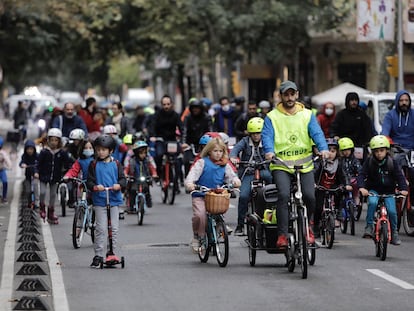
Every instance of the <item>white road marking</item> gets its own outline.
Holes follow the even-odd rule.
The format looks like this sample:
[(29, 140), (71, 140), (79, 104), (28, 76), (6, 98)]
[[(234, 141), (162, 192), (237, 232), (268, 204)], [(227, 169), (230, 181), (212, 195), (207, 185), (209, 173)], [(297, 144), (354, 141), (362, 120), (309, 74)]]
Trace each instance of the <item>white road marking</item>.
[(404, 289), (412, 290), (414, 289), (414, 285), (392, 276), (378, 269), (366, 269), (367, 271), (384, 279), (394, 284), (403, 288)]
[[(12, 300), (13, 286), (14, 275), (15, 253), (15, 248), (17, 227), (18, 209), (20, 194), (20, 182), (16, 182), (14, 187), (13, 198), (10, 208), (10, 217), (7, 232), (7, 236), (4, 248), (3, 256), (3, 260), (2, 275), (0, 289), (0, 303), (1, 309), (6, 311), (12, 310), (10, 301)], [(21, 169), (15, 170), (16, 174), (15, 176), (16, 178), (21, 176)]]
[(69, 311), (69, 307), (62, 275), (61, 266), (54, 244), (50, 227), (47, 222), (43, 222), (42, 229), (43, 235), (47, 258), (48, 263), (50, 271), (51, 282), (52, 286), (53, 298), (54, 310), (59, 311)]

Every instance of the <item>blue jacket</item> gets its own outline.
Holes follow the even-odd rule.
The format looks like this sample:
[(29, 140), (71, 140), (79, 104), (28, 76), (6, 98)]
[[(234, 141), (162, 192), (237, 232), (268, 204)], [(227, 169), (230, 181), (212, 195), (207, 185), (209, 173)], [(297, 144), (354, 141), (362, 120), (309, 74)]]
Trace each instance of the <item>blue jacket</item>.
[(381, 134), (389, 137), (396, 143), (407, 149), (414, 149), (414, 109), (411, 109), (406, 113), (401, 112), (399, 108), (399, 101), (400, 97), (404, 94), (408, 94), (410, 101), (410, 106), (411, 108), (411, 99), (409, 94), (407, 90), (402, 90), (397, 93), (395, 100), (395, 108), (389, 111), (385, 116), (383, 121)]

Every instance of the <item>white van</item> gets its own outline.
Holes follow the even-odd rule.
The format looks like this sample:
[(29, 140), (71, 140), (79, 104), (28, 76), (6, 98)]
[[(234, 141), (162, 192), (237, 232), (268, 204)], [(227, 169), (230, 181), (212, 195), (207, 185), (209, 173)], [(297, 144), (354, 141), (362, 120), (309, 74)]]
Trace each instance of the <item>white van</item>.
[[(363, 94), (359, 95), (360, 100), (366, 103), (368, 107), (366, 112), (373, 122), (376, 130), (379, 134), (381, 132), (383, 120), (387, 112), (394, 108), (396, 93), (386, 92), (384, 93), (371, 93)], [(414, 94), (410, 94), (412, 101), (412, 108), (414, 108)]]

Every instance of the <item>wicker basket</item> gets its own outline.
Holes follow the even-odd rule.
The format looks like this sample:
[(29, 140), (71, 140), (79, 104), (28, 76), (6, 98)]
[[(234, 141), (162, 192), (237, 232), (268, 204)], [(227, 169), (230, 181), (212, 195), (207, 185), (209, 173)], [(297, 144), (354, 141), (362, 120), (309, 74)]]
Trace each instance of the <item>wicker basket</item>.
[(206, 211), (210, 213), (211, 214), (224, 214), (229, 209), (230, 201), (230, 193), (226, 192), (218, 194), (213, 192), (207, 192), (205, 196), (205, 203)]

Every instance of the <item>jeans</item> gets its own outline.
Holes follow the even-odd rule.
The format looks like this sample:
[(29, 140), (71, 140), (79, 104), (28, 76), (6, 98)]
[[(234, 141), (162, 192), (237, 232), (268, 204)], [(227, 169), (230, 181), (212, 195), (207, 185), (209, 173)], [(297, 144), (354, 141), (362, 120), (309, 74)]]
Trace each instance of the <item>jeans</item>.
[[(247, 213), (248, 203), (251, 197), (251, 183), (254, 179), (254, 175), (252, 174), (247, 174), (243, 176), (240, 192), (238, 206), (238, 225), (243, 225), (246, 214)], [(267, 185), (268, 184), (272, 182), (272, 177), (269, 171), (265, 170), (261, 170), (260, 173), (261, 179), (265, 181)]]
[[(277, 213), (277, 217), (279, 234), (288, 234), (288, 222), (289, 218), (288, 203), (290, 196), (291, 181), (292, 175), (287, 172), (280, 170), (273, 170), (272, 173), (274, 181), (278, 190)], [(312, 219), (315, 208), (316, 201), (315, 199), (314, 176), (313, 171), (306, 173), (301, 173), (301, 182), (303, 198), (304, 203), (307, 208), (308, 220)]]
[[(394, 197), (388, 197), (384, 199), (388, 215), (391, 225), (391, 230), (393, 231), (397, 231), (397, 215), (395, 199)], [(368, 226), (372, 226), (376, 209), (378, 204), (379, 198), (375, 196), (369, 196), (368, 199), (368, 206), (366, 220), (366, 225)], [(369, 192), (375, 193), (377, 192), (371, 190)]]

